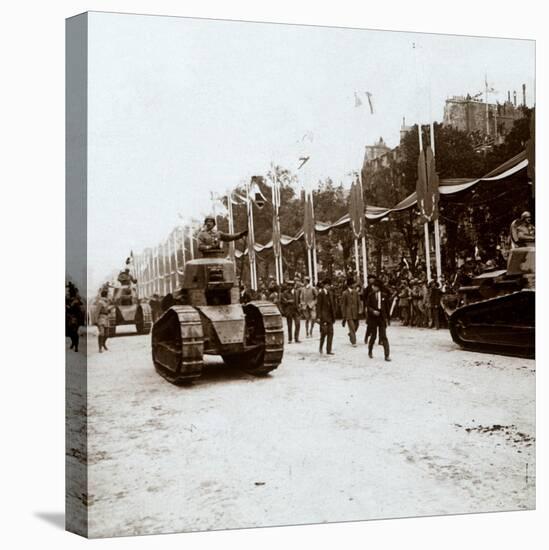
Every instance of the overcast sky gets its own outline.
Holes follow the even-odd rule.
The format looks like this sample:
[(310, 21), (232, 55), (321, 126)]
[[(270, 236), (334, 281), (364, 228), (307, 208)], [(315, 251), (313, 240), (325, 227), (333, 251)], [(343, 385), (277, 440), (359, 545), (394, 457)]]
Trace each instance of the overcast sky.
[[(91, 13), (89, 17), (88, 148), (88, 258), (92, 293), (114, 269), (121, 267), (131, 248), (136, 254), (163, 241), (182, 216), (200, 218), (210, 211), (209, 191), (222, 193), (256, 174), (266, 174), (272, 161), (296, 170), (299, 155), (311, 154), (308, 171), (301, 175), (311, 182), (326, 176), (340, 182), (348, 171), (359, 167), (366, 146), (382, 136), (391, 147), (397, 145), (403, 116), (407, 123), (441, 121), (446, 97), (484, 91), (485, 73), (496, 91), (489, 99), (505, 101), (508, 90), (516, 90), (520, 102), (523, 82), (527, 87), (527, 105), (534, 105), (535, 45), (532, 41), (191, 19), (168, 17)], [(374, 114), (370, 113), (365, 92), (371, 92)], [(355, 91), (364, 103), (355, 108)]]

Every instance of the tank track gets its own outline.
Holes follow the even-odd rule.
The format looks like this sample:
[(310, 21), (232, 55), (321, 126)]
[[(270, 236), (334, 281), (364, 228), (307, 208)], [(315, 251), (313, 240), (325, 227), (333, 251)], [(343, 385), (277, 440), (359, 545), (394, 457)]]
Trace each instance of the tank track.
[(155, 323), (152, 330), (152, 356), (155, 368), (159, 374), (172, 383), (177, 384), (185, 384), (200, 376), (203, 368), (203, 360), (204, 342), (202, 325), (199, 313), (191, 306), (176, 305), (168, 309)]
[(276, 369), (282, 361), (284, 346), (284, 338), (282, 317), (277, 306), (270, 302), (262, 301), (256, 301), (247, 303), (243, 308), (245, 313), (247, 326), (251, 323), (256, 323), (261, 319), (261, 326), (257, 332), (258, 337), (262, 340), (258, 350), (252, 351), (249, 355), (224, 357), (227, 363), (256, 376), (263, 376)]
[(476, 302), (460, 307), (453, 312), (449, 319), (450, 332), (454, 341), (461, 347), (467, 350), (531, 358), (535, 356), (535, 290), (521, 290), (510, 294), (499, 296)]
[(143, 303), (145, 304), (140, 304), (140, 308), (143, 321), (141, 328), (140, 329), (136, 322), (136, 329), (139, 334), (149, 334), (151, 330), (152, 326), (152, 312), (149, 304)]

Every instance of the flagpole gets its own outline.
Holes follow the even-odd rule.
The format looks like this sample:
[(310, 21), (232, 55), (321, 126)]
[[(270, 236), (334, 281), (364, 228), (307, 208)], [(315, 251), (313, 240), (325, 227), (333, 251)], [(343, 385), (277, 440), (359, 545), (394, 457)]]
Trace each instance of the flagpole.
[(355, 268), (357, 280), (360, 280), (360, 265), (359, 248), (358, 239), (354, 238), (355, 259)]
[(318, 284), (318, 270), (317, 261), (316, 240), (316, 236), (315, 234), (313, 241), (312, 255), (313, 259), (313, 278), (310, 280), (314, 281), (314, 285)]
[[(234, 225), (232, 195), (232, 191), (229, 191), (227, 195), (228, 219), (229, 229), (229, 233), (234, 234)], [(229, 255), (231, 260), (235, 266), (235, 273), (236, 271), (235, 244), (235, 241), (229, 241)]]
[(248, 250), (250, 270), (250, 285), (253, 291), (257, 290), (256, 268), (255, 261), (255, 250), (254, 246), (255, 242), (253, 215), (253, 208), (250, 196), (250, 182), (248, 181), (246, 185), (248, 217)]
[[(429, 228), (428, 221), (424, 221), (424, 246), (425, 250), (426, 270), (427, 280), (431, 279), (430, 251)], [(422, 125), (418, 123), (419, 148), (420, 152), (423, 150), (422, 129)]]
[(186, 258), (185, 239), (185, 228), (184, 226), (178, 229), (181, 235), (181, 248), (182, 252), (183, 270), (184, 270), (186, 262)]
[(176, 227), (173, 232), (172, 234), (173, 244), (174, 253), (175, 271), (175, 278), (174, 276), (175, 287), (177, 290), (179, 283), (178, 258), (177, 236), (178, 228)]
[[(438, 215), (438, 211), (435, 214), (434, 226), (435, 248), (437, 279), (438, 283), (441, 284), (442, 271), (441, 264), (440, 234), (440, 229)], [(435, 143), (434, 126), (434, 122), (431, 122), (430, 135), (431, 146), (433, 153), (433, 157), (435, 157)]]
[(148, 249), (147, 260), (147, 297), (150, 297), (153, 293), (151, 288), (152, 276), (151, 267), (151, 263), (152, 249)]
[(192, 223), (190, 224), (188, 228), (189, 240), (190, 248), (190, 252), (191, 260), (194, 260), (194, 255), (193, 236), (193, 228)]

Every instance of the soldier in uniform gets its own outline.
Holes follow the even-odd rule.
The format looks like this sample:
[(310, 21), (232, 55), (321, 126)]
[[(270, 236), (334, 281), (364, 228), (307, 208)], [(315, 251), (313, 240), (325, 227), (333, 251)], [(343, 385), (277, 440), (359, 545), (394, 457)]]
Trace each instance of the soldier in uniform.
[(103, 289), (96, 304), (96, 315), (95, 323), (98, 329), (98, 341), (99, 351), (101, 354), (104, 348), (107, 351), (106, 343), (108, 336), (109, 313), (112, 307), (109, 302), (108, 297), (108, 291)]
[(530, 212), (526, 211), (521, 214), (521, 217), (513, 222), (510, 229), (512, 245), (514, 247), (527, 246), (535, 244), (535, 227), (531, 222), (531, 216)]
[(203, 256), (222, 251), (221, 242), (234, 241), (243, 237), (249, 234), (247, 230), (234, 234), (224, 233), (219, 231), (215, 228), (216, 222), (214, 217), (209, 216), (204, 219), (204, 226), (198, 234), (198, 248)]
[(288, 336), (288, 342), (292, 344), (292, 338), (296, 343), (300, 343), (299, 337), (300, 333), (300, 290), (297, 286), (298, 283), (293, 284), (293, 281), (288, 281), (286, 287), (281, 296), (281, 301), (282, 311), (287, 320)]
[(118, 282), (123, 286), (131, 286), (131, 284), (136, 284), (137, 280), (132, 275), (130, 272), (130, 268), (126, 267), (124, 270), (119, 273), (118, 278)]

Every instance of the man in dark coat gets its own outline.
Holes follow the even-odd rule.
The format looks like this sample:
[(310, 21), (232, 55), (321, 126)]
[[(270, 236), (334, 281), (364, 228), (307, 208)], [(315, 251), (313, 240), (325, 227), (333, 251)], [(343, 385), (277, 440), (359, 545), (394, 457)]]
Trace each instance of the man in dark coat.
[[(288, 334), (288, 342), (291, 343), (293, 338), (296, 343), (300, 343), (299, 337), (300, 333), (300, 292), (296, 282), (294, 286), (293, 281), (289, 281), (281, 297), (281, 301), (282, 311), (287, 320)], [(291, 329), (293, 325), (294, 330)]]
[(343, 320), (343, 325), (347, 324), (349, 338), (353, 347), (356, 347), (356, 333), (358, 328), (359, 310), (360, 297), (352, 279), (348, 279), (346, 288), (343, 292), (341, 298), (341, 308)]
[[(370, 274), (367, 278), (368, 285), (364, 289), (362, 293), (363, 308), (364, 308), (366, 319), (366, 324), (368, 323), (367, 318), (368, 320), (367, 313), (367, 306), (368, 298), (372, 290), (372, 285), (376, 278), (374, 275)], [(367, 344), (370, 333), (369, 325), (367, 324), (364, 338), (364, 343)]]
[(333, 327), (336, 317), (336, 305), (334, 296), (331, 287), (331, 281), (327, 279), (318, 285), (320, 286), (317, 298), (317, 314), (320, 325), (320, 339), (319, 352), (322, 353), (325, 340), (326, 340), (326, 351), (328, 355), (335, 355), (332, 351), (333, 333)]
[(383, 346), (386, 361), (390, 361), (390, 348), (386, 333), (386, 330), (389, 317), (389, 309), (388, 298), (381, 290), (381, 284), (376, 280), (372, 285), (372, 292), (369, 293), (367, 304), (367, 311), (368, 329), (370, 333), (368, 344), (368, 353), (370, 358), (373, 358), (373, 349), (379, 329), (380, 339)]

